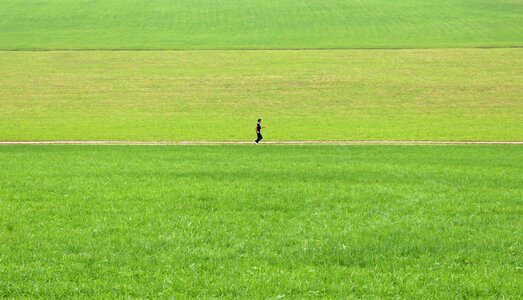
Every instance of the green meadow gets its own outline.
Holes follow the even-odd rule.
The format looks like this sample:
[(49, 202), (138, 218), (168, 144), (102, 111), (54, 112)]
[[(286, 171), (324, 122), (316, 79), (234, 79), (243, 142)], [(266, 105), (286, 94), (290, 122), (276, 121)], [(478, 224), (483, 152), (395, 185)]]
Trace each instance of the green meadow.
[[(350, 298), (465, 299), (523, 299), (523, 145), (260, 145), (141, 146), (77, 145), (0, 145), (0, 298), (136, 298), (343, 299)], [(523, 0), (397, 0), (37, 0), (1, 0), (0, 5), (0, 141), (253, 141), (256, 118), (264, 118), (264, 141), (523, 141)]]
[(440, 49), (436, 50), (359, 50), (283, 51), (129, 51), (3, 52), (0, 58), (0, 104), (2, 111), (0, 121), (0, 139), (9, 141), (24, 140), (137, 140), (150, 141), (215, 140), (253, 140), (255, 120), (262, 116), (267, 127), (264, 132), (267, 140), (443, 140), (465, 141), (482, 140), (523, 141), (523, 49)]
[(523, 298), (523, 219), (523, 150), (517, 145), (479, 146), (236, 146), (1, 146), (0, 154), (0, 297), (89, 298), (190, 298), (330, 298)]
[(409, 0), (309, 0), (305, 1), (289, 0), (129, 0), (1, 0), (0, 5), (0, 49), (16, 50), (53, 49), (272, 49), (295, 48), (399, 48), (500, 47), (523, 46), (523, 0), (441, 0), (431, 1)]

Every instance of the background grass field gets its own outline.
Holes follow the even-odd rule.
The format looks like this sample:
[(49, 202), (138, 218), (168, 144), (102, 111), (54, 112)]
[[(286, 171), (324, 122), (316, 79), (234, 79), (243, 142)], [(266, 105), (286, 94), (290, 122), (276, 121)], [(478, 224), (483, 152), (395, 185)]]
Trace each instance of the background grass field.
[[(91, 298), (309, 298), (523, 298), (523, 148), (519, 145), (419, 146), (26, 146), (4, 145), (0, 149), (0, 298)], [(0, 2), (0, 141), (82, 140), (201, 141), (252, 141), (255, 119), (263, 117), (268, 127), (264, 132), (267, 140), (390, 140), (523, 141), (523, 0), (391, 1), (361, 0), (196, 0), (4, 0)], [(374, 48), (382, 50), (357, 50), (349, 48)]]
[(254, 135), (254, 123), (258, 117), (263, 117), (268, 127), (265, 131), (267, 140), (498, 140), (502, 141), (523, 140), (523, 51), (519, 49), (442, 49), (438, 50), (409, 50), (263, 51), (254, 51), (54, 52), (4, 52), (0, 57), (0, 103), (2, 110), (0, 121), (0, 139), (6, 140), (252, 140)]
[(148, 0), (2, 0), (0, 4), (0, 49), (179, 49), (342, 48), (406, 48), (523, 46), (523, 0), (442, 0), (430, 1), (408, 0), (391, 1), (387, 0), (309, 0), (305, 1), (291, 0)]
[(494, 146), (119, 146), (0, 146), (0, 254), (0, 297), (39, 297), (165, 297), (169, 296), (262, 298), (343, 297), (470, 298), (519, 298), (523, 296), (523, 231), (523, 153), (520, 146)]

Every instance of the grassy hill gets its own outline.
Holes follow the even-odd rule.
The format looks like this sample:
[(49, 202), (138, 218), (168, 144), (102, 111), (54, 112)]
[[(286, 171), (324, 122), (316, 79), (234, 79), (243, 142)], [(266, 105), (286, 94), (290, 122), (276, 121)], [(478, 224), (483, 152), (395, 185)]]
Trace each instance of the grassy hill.
[(523, 46), (523, 0), (458, 0), (454, 1), (384, 0), (303, 0), (147, 0), (2, 0), (0, 4), (0, 49), (182, 49), (299, 48), (397, 48)]
[[(233, 298), (246, 299), (361, 298), (456, 299), (464, 298), (522, 298), (522, 250), (523, 149), (521, 145), (355, 146), (324, 145), (78, 146), (1, 145), (0, 154), (0, 298)], [(1, 0), (0, 9), (0, 67), (0, 141), (39, 140), (221, 141), (254, 140), (254, 121), (264, 117), (266, 140), (390, 140), (523, 141), (523, 0), (14, 0)]]
[(0, 56), (0, 103), (2, 110), (0, 121), (0, 140), (253, 140), (255, 119), (263, 117), (268, 127), (265, 131), (267, 140), (523, 140), (523, 102), (523, 51), (519, 49), (441, 49), (437, 50), (382, 50), (260, 51), (148, 51), (6, 52)]

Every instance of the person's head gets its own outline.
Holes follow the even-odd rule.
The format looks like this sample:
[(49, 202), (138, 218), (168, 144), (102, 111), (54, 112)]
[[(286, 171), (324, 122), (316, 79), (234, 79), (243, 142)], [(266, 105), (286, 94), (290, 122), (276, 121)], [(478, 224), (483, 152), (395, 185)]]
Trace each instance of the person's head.
[(261, 123), (262, 121), (262, 119), (258, 119), (258, 123)]

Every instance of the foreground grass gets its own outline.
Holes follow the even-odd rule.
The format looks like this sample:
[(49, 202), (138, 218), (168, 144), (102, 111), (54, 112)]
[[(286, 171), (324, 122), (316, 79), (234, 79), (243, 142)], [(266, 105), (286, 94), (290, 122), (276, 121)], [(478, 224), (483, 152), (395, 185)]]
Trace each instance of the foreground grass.
[(397, 296), (423, 298), (522, 297), (523, 197), (523, 152), (521, 146), (155, 146), (3, 146), (0, 152), (0, 296), (87, 297), (115, 297), (216, 296), (250, 298), (371, 296), (376, 297)]
[(159, 0), (139, 1), (117, 0), (42, 0), (38, 1), (20, 0), (1, 0), (0, 5), (0, 49), (167, 49), (312, 48), (405, 48), (501, 46), (523, 46), (523, 2), (519, 0), (456, 0), (452, 1), (386, 0), (359, 1), (355, 0), (219, 0)]
[(0, 121), (0, 140), (254, 140), (254, 125), (257, 117), (264, 117), (267, 127), (265, 137), (271, 140), (523, 140), (523, 101), (523, 49), (447, 49), (443, 50), (395, 50), (377, 51), (349, 50), (325, 51), (183, 51), (149, 52), (138, 51), (122, 52), (4, 52), (0, 57), (0, 106), (2, 110)]

